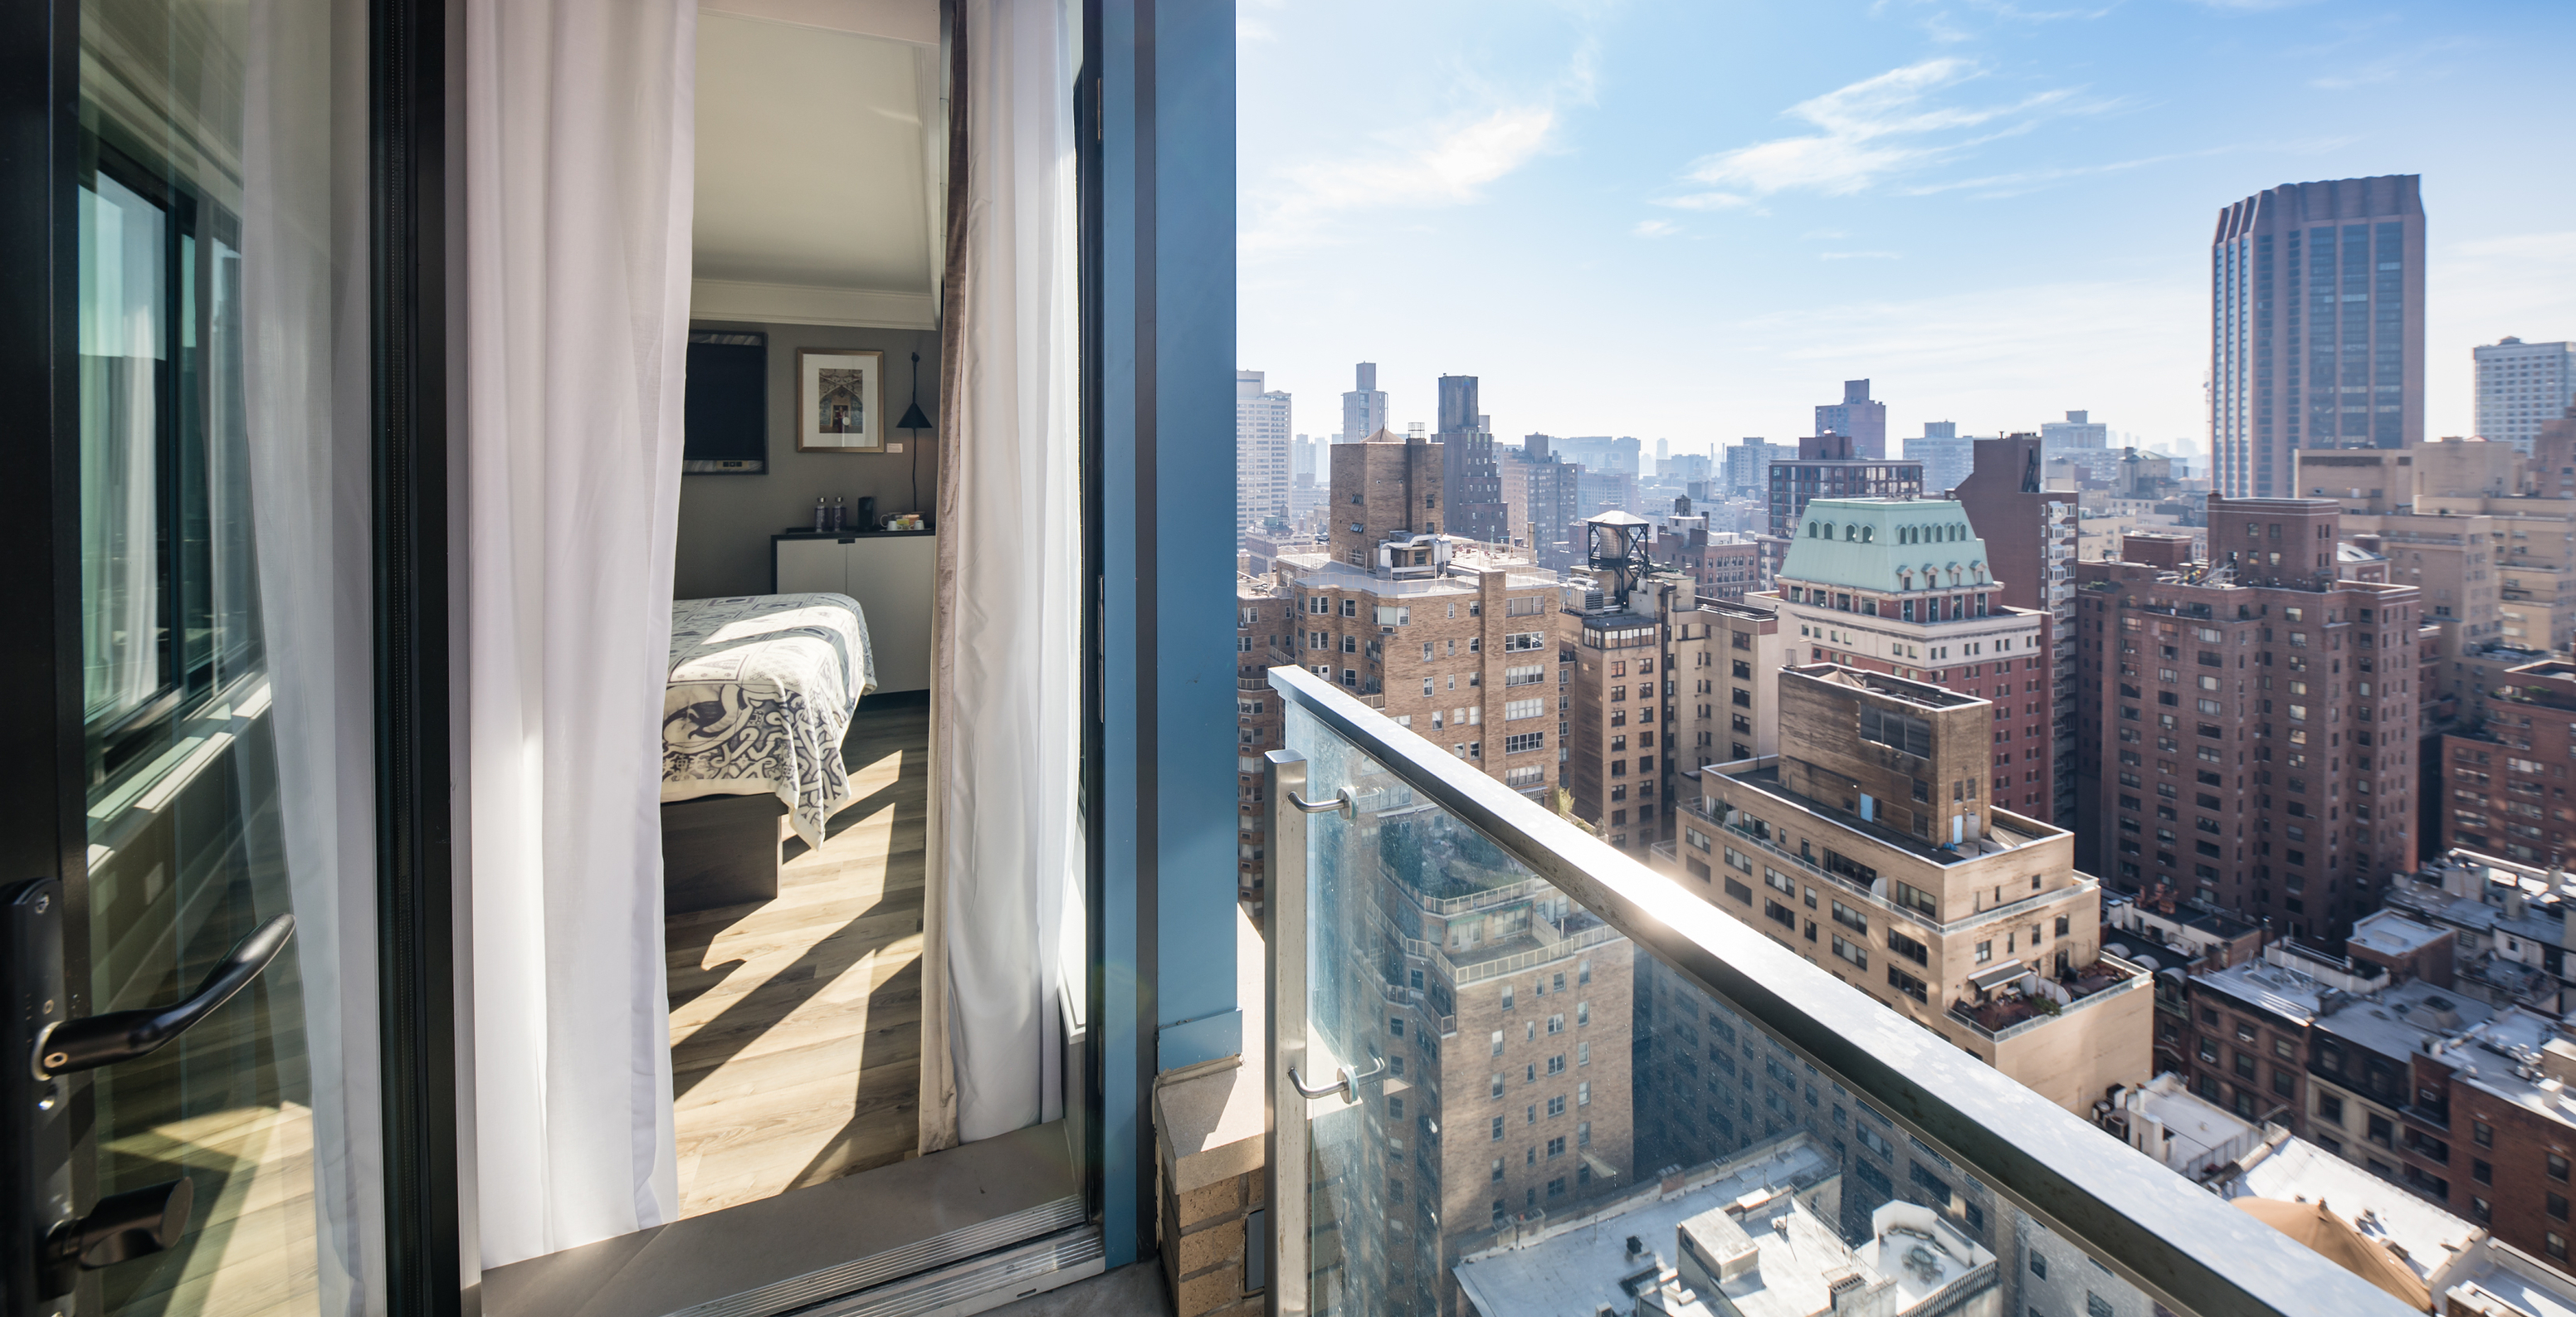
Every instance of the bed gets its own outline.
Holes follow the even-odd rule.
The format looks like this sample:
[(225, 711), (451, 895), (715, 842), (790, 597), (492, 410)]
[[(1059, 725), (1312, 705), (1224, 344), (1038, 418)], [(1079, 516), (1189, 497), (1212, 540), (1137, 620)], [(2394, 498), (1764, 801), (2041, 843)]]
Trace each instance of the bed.
[(783, 824), (810, 847), (820, 847), (829, 816), (854, 799), (840, 751), (858, 701), (875, 687), (875, 667), (866, 623), (858, 603), (843, 594), (809, 593), (674, 601), (662, 735), (666, 907), (675, 913), (774, 897)]

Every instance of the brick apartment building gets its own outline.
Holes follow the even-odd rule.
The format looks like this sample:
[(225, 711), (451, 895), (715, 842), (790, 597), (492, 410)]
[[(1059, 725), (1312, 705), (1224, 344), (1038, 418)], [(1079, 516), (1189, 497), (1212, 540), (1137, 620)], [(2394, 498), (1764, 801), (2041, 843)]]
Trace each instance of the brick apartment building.
[(1643, 853), (1673, 835), (1672, 804), (1677, 789), (1704, 763), (1768, 752), (1777, 722), (1766, 716), (1783, 651), (1777, 616), (1766, 606), (1698, 597), (1689, 576), (1652, 563), (1644, 519), (1612, 511), (1583, 522), (1588, 559), (1557, 620), (1567, 679), (1562, 739), (1567, 751), (1562, 780), (1575, 816), (1592, 823), (1613, 847)]
[(1489, 844), (1447, 815), (1428, 811), (1365, 768), (1354, 786), (1362, 802), (1355, 825), (1341, 831), (1344, 873), (1372, 875), (1366, 896), (1317, 915), (1342, 924), (1322, 934), (1371, 952), (1331, 957), (1350, 981), (1313, 985), (1326, 1036), (1357, 1039), (1385, 1064), (1383, 1081), (1364, 1085), (1356, 1117), (1368, 1124), (1352, 1151), (1361, 1161), (1347, 1204), (1384, 1222), (1342, 1236), (1349, 1246), (1378, 1254), (1351, 1258), (1345, 1283), (1385, 1289), (1347, 1294), (1352, 1312), (1468, 1313), (1450, 1276), (1463, 1254), (1491, 1246), (1498, 1235), (1536, 1224), (1632, 1187), (1634, 946), (1586, 910), (1502, 859)]
[(1683, 886), (2072, 1112), (2084, 1115), (2116, 1085), (2142, 1083), (2149, 1075), (2152, 983), (2139, 968), (2102, 955), (2101, 896), (2097, 880), (2075, 870), (2071, 833), (1998, 807), (1984, 789), (1993, 716), (1988, 702), (1922, 683), (1825, 662), (1788, 667), (1779, 676), (1780, 753), (1701, 769), (1697, 794), (1682, 804)]
[(2050, 761), (2052, 773), (2041, 817), (2067, 825), (2075, 818), (2074, 740), (2076, 671), (2074, 562), (2078, 551), (2078, 504), (2073, 492), (2047, 490), (2041, 477), (2042, 439), (2019, 433), (2005, 438), (1973, 441), (1973, 468), (1953, 493), (1988, 552), (1988, 566), (2005, 605), (2046, 614), (2050, 707)]
[[(2487, 954), (2463, 949), (2457, 920), (2444, 925), (2393, 906), (2356, 923), (2343, 956), (2294, 941), (2274, 941), (2252, 962), (2193, 968), (2179, 993), (2168, 975), (2159, 986), (2158, 1048), (2197, 1095), (2251, 1122), (2271, 1122), (2494, 1233), (2500, 1240), (2564, 1266), (2569, 1262), (2570, 1161), (2576, 1158), (2576, 1046), (2563, 1039), (2554, 1001), (2484, 1000), (2461, 974)], [(2499, 870), (2507, 896), (2554, 896), (2550, 878)], [(2489, 886), (2484, 865), (2453, 866)]]
[(2445, 844), (2536, 866), (2557, 867), (2576, 856), (2576, 806), (2568, 801), (2570, 764), (2576, 764), (2576, 664), (2560, 659), (2546, 659), (2509, 668), (2482, 695), (2477, 731), (2439, 737)]
[(1331, 446), (1330, 532), (1324, 553), (1280, 553), (1274, 574), (1295, 610), (1285, 649), (1290, 661), (1344, 687), (1394, 720), (1518, 789), (1534, 793), (1556, 783), (1563, 685), (1554, 630), (1562, 599), (1558, 579), (1517, 554), (1493, 550), (1445, 533), (1440, 445), (1384, 438)]
[(1578, 519), (1577, 496), (1582, 466), (1558, 460), (1547, 448), (1548, 436), (1532, 435), (1522, 449), (1502, 449), (1497, 460), (1498, 478), (1509, 534), (1528, 549), (1534, 562), (1545, 569), (1560, 570), (1572, 564), (1580, 536), (1571, 531)]
[(2571, 1163), (2576, 1157), (2576, 1046), (2560, 1036), (2555, 1020), (2514, 1007), (2496, 1010), (2430, 981), (2417, 979), (2336, 1011), (2317, 1022), (2308, 1068), (2312, 1091), (2309, 1125), (2311, 1140), (2489, 1230), (2505, 1242), (2565, 1267), (2576, 1228), (2571, 1222)]
[(2156, 1049), (2160, 1067), (2181, 1074), (2193, 1093), (2251, 1123), (2277, 1123), (2302, 1138), (2312, 1134), (2308, 1113), (2315, 1109), (2306, 1074), (2316, 1023), (2346, 1002), (2379, 991), (2391, 982), (2385, 968), (2355, 962), (2298, 942), (2282, 941), (2265, 946), (2254, 959), (2232, 965), (2195, 966), (2181, 984), (2168, 979), (2159, 982)]
[(1264, 753), (1283, 746), (1284, 706), (1268, 684), (1266, 669), (1295, 662), (1288, 646), (1296, 640), (1298, 617), (1294, 594), (1271, 575), (1239, 575), (1237, 581), (1238, 721), (1238, 896), (1243, 902), (1262, 902), (1268, 809), (1264, 797)]
[(2054, 813), (2054, 667), (2051, 654), (2052, 614), (2002, 604), (2000, 584), (1990, 576), (1986, 542), (1976, 535), (1962, 504), (1942, 499), (1822, 499), (1811, 502), (1779, 573), (1778, 589), (1756, 598), (1779, 601), (1784, 639), (1794, 662), (1829, 662), (1886, 673), (1988, 701), (1992, 718), (1988, 790), (1994, 803), (2042, 820)]
[(1678, 515), (1654, 541), (1652, 559), (1688, 577), (1700, 599), (1738, 601), (1767, 587), (1762, 570), (1762, 547), (1757, 536), (1708, 529), (1705, 515), (1687, 518)]
[(1505, 503), (1496, 443), (1480, 410), (1477, 376), (1441, 376), (1438, 381), (1439, 430), (1431, 445), (1439, 452), (1449, 533), (1480, 543), (1510, 546), (1516, 533)]
[(2210, 498), (2210, 562), (2079, 562), (2077, 764), (2079, 816), (2090, 821), (2078, 857), (2115, 889), (2159, 903), (2191, 897), (2294, 938), (2332, 944), (2377, 904), (2388, 880), (2415, 868), (2417, 590), (2407, 585), (2339, 581), (2335, 575), (2338, 508), (2329, 500)]

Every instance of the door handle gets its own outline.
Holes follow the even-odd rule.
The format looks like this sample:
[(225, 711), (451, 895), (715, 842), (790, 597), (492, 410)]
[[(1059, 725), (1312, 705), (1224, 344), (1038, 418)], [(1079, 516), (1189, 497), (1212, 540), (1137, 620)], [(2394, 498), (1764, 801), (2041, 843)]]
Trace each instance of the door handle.
[(1372, 1066), (1364, 1072), (1357, 1072), (1350, 1066), (1339, 1066), (1336, 1083), (1320, 1087), (1310, 1087), (1299, 1077), (1294, 1066), (1287, 1067), (1288, 1078), (1297, 1092), (1310, 1100), (1339, 1094), (1346, 1105), (1358, 1102), (1356, 1087), (1358, 1083), (1375, 1078), (1386, 1071), (1386, 1062), (1381, 1058), (1374, 1058)]
[(1308, 814), (1335, 812), (1341, 813), (1347, 818), (1356, 818), (1357, 798), (1352, 789), (1346, 786), (1340, 789), (1332, 800), (1323, 802), (1311, 802), (1294, 792), (1286, 793), (1286, 801), (1291, 807)]
[(184, 1234), (193, 1207), (193, 1180), (182, 1178), (102, 1198), (88, 1215), (76, 1221), (64, 1221), (51, 1232), (46, 1245), (51, 1275), (48, 1295), (69, 1293), (76, 1270), (95, 1270), (167, 1250)]
[(31, 1069), (40, 1081), (133, 1059), (150, 1054), (195, 1025), (248, 985), (281, 951), (294, 931), (294, 916), (281, 913), (242, 940), (188, 998), (166, 1006), (112, 1012), (59, 1022), (44, 1028), (36, 1040)]

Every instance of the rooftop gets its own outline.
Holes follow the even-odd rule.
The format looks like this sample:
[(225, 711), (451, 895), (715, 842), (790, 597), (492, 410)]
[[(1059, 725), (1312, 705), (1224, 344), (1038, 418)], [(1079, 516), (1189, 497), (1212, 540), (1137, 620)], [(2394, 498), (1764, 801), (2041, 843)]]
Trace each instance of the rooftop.
[(1784, 665), (1782, 670), (1837, 685), (1865, 691), (1928, 709), (1949, 709), (1988, 702), (1979, 697), (1963, 695), (1937, 686), (1867, 670), (1832, 663), (1799, 665)]
[(1527, 559), (1461, 547), (1453, 551), (1446, 575), (1392, 579), (1335, 559), (1324, 553), (1281, 553), (1274, 561), (1278, 569), (1289, 576), (1298, 587), (1312, 589), (1343, 589), (1394, 597), (1474, 595), (1479, 572), (1497, 570), (1507, 572), (1506, 586), (1512, 589), (1558, 588), (1562, 583), (1557, 574), (1534, 567)]
[(2355, 1001), (2321, 1018), (2316, 1028), (2388, 1057), (2405, 1057), (2422, 1047), (2428, 1036), (2448, 1034), (2490, 1019), (2494, 1009), (2449, 989), (2419, 979), (2384, 991), (2373, 1000)]
[[(1564, 1312), (1590, 1313), (1600, 1303), (1625, 1311), (1635, 1302), (1621, 1286), (1660, 1254), (1669, 1263), (1681, 1223), (1704, 1213), (1781, 1191), (1808, 1188), (1835, 1174), (1832, 1159), (1802, 1132), (1741, 1157), (1671, 1178), (1582, 1215), (1546, 1225), (1537, 1237), (1467, 1255), (1454, 1270), (1462, 1288), (1483, 1317), (1553, 1317)], [(1642, 1253), (1629, 1252), (1629, 1239), (1640, 1241)]]
[(1915, 1313), (1994, 1284), (1994, 1255), (1961, 1235), (1934, 1210), (1911, 1203), (1889, 1202), (1873, 1212), (1873, 1237), (1855, 1247), (1846, 1244), (1835, 1227), (1800, 1200), (1783, 1197), (1746, 1211), (1711, 1210), (1681, 1226), (1695, 1253), (1736, 1273), (1717, 1281), (1727, 1308), (1740, 1317), (1807, 1317), (1836, 1310), (1835, 1291), (1852, 1284), (1893, 1289), (1894, 1304), (1877, 1310), (1896, 1315)]
[(2536, 1259), (2491, 1245), (2466, 1261), (2450, 1275), (2446, 1296), (2455, 1305), (2445, 1311), (2473, 1313), (2481, 1317), (2576, 1317), (2576, 1285), (2570, 1285), (2568, 1277)]
[(2039, 842), (2070, 835), (2063, 830), (1998, 809), (1990, 810), (1987, 834), (1955, 844), (1936, 846), (1927, 841), (1785, 788), (1780, 781), (1777, 755), (1725, 765), (1734, 771), (1718, 774), (1730, 782), (1740, 784), (1785, 804), (1814, 813), (1849, 831), (1911, 856), (1939, 865), (1955, 864), (2004, 853)]
[(2425, 1199), (2376, 1176), (2356, 1164), (2301, 1139), (2287, 1138), (2257, 1158), (2226, 1190), (2232, 1199), (2258, 1198), (2287, 1203), (2317, 1203), (2342, 1220), (2365, 1241), (2383, 1248), (2422, 1283), (2428, 1284), (2449, 1266), (2454, 1256), (2485, 1236), (2483, 1230)]
[[(2562, 1125), (2576, 1126), (2576, 1097), (2564, 1080), (2551, 1078), (2544, 1066), (2544, 1049), (2561, 1038), (2556, 1022), (2522, 1009), (2509, 1008), (2492, 1019), (2469, 1028), (2444, 1049), (2445, 1058), (2457, 1066), (2455, 1079)], [(2565, 1072), (2565, 1052), (2557, 1064)]]
[(1986, 578), (1986, 545), (1971, 528), (1963, 505), (1949, 500), (1861, 498), (1812, 500), (1806, 508), (1778, 574), (1781, 579), (1890, 592), (1953, 587), (1993, 588)]
[(2384, 909), (2356, 922), (2347, 944), (2392, 957), (2409, 956), (2447, 935), (2448, 931), (2409, 917), (2401, 911)]
[(2258, 960), (2225, 969), (2202, 971), (2191, 975), (2194, 986), (2213, 988), (2284, 1019), (2309, 1024), (2320, 1018), (2341, 995), (2337, 989), (2295, 969)]
[(2258, 926), (2193, 899), (2182, 902), (2169, 912), (2142, 904), (2126, 894), (2106, 893), (2104, 900), (2105, 927), (2134, 935), (2150, 932), (2163, 936), (2179, 934), (2188, 945), (2183, 950), (2196, 953), (2202, 943), (2230, 942), (2258, 931)]
[(2177, 1172), (2197, 1177), (2215, 1163), (2231, 1162), (2255, 1147), (2261, 1136), (2259, 1127), (2192, 1093), (2179, 1073), (2165, 1072), (2134, 1091), (2129, 1109), (2155, 1123), (2152, 1128), (2162, 1130), (2164, 1146), (2141, 1148)]

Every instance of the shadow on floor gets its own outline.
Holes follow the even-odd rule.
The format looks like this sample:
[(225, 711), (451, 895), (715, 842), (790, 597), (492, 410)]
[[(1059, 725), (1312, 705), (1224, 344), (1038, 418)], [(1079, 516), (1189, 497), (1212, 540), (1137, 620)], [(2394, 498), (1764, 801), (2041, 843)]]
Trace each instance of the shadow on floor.
[(1137, 1263), (988, 1311), (988, 1317), (1141, 1317), (1146, 1314), (1171, 1314), (1174, 1310), (1159, 1261)]

